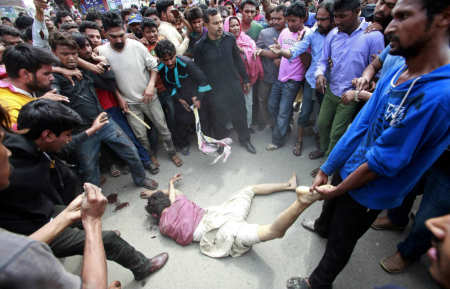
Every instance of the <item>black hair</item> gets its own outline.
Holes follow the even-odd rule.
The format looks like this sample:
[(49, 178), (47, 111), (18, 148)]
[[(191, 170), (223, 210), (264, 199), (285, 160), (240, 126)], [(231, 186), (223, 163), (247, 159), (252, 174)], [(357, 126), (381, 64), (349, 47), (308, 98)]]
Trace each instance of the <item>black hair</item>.
[(435, 15), (442, 13), (446, 8), (450, 6), (450, 1), (446, 0), (420, 0), (422, 3), (424, 9), (426, 9), (427, 15), (429, 22), (433, 20)]
[(208, 6), (204, 4), (201, 4), (197, 6), (202, 9), (203, 14), (205, 15), (206, 11), (208, 8)]
[(49, 50), (41, 48), (34, 47), (26, 43), (22, 43), (15, 46), (8, 47), (5, 51), (2, 58), (5, 65), (8, 76), (12, 78), (19, 78), (19, 69), (25, 69), (30, 72), (34, 73), (42, 67), (42, 65), (54, 65), (59, 63), (59, 61)]
[(5, 16), (1, 17), (2, 22), (3, 21), (6, 21), (12, 23), (11, 19), (8, 17)]
[[(283, 0), (282, 2), (284, 3), (289, 2), (294, 2), (291, 0)], [(287, 8), (287, 7), (286, 6), (286, 8)]]
[(67, 31), (74, 28), (78, 29), (79, 28), (77, 24), (75, 23), (65, 23), (61, 25), (60, 30), (63, 31)]
[(219, 6), (218, 8), (220, 13), (222, 16), (223, 18), (223, 14), (224, 12), (226, 13), (226, 17), (231, 16), (232, 16), (229, 11), (225, 6)]
[(32, 32), (32, 28), (31, 26), (26, 28), (22, 35), (22, 39), (26, 42), (30, 42), (31, 40), (31, 43), (33, 39)]
[(65, 10), (58, 10), (56, 14), (55, 24), (57, 27), (59, 23), (60, 24), (62, 20), (62, 18), (69, 16), (73, 18), (73, 17), (69, 11)]
[(109, 11), (103, 15), (102, 20), (105, 32), (112, 28), (121, 27), (122, 27), (123, 24), (121, 16), (117, 13)]
[(32, 17), (25, 15), (21, 15), (23, 16), (20, 16), (15, 20), (14, 25), (17, 29), (22, 30), (24, 30), (29, 27), (32, 26), (34, 20)]
[(293, 16), (301, 18), (305, 18), (307, 15), (307, 10), (305, 5), (303, 1), (296, 1), (288, 7), (287, 8), (284, 15), (285, 17), (289, 16)]
[(44, 130), (49, 130), (58, 136), (63, 132), (69, 130), (73, 130), (82, 124), (82, 119), (78, 113), (69, 107), (59, 102), (46, 99), (38, 99), (28, 103), (22, 107), (19, 113), (17, 121), (18, 130), (27, 129), (29, 130), (24, 136), (30, 139), (34, 140), (38, 139)]
[(168, 55), (168, 56), (172, 56), (176, 54), (176, 49), (174, 45), (171, 41), (167, 40), (162, 40), (158, 42), (155, 48), (155, 52), (158, 58), (162, 59), (164, 57)]
[(317, 11), (321, 8), (325, 9), (329, 14), (330, 16), (331, 21), (334, 22), (334, 5), (333, 0), (325, 0), (327, 1), (322, 1), (318, 6)]
[(169, 197), (161, 191), (157, 191), (151, 195), (145, 208), (148, 213), (159, 220), (161, 216), (162, 212), (165, 208), (170, 207), (171, 203)]
[(133, 4), (129, 7), (132, 8), (139, 9), (139, 7), (135, 4)]
[(77, 43), (73, 38), (71, 33), (67, 32), (61, 32), (57, 31), (50, 36), (49, 43), (52, 50), (56, 50), (57, 46), (64, 46), (68, 47), (72, 49), (77, 49), (79, 48)]
[(158, 11), (157, 12), (156, 8), (152, 7), (148, 7), (150, 8), (146, 9), (145, 14), (144, 12), (143, 17), (148, 17), (154, 15), (158, 16), (159, 18)]
[(85, 20), (87, 21), (91, 21), (95, 22), (95, 20), (102, 20), (102, 14), (100, 12), (93, 10), (95, 11), (89, 11), (86, 15)]
[(88, 39), (85, 35), (80, 33), (75, 32), (71, 34), (72, 39), (76, 42), (79, 48), (82, 49), (86, 46), (86, 40), (88, 40)]
[(120, 15), (122, 19), (123, 22), (125, 20), (125, 16), (132, 14), (132, 13), (131, 9), (127, 8), (128, 9), (124, 9), (120, 11)]
[(244, 9), (245, 5), (249, 4), (255, 6), (256, 8), (260, 5), (254, 0), (246, 0), (242, 1), (239, 7), (240, 10), (242, 11)]
[(345, 11), (351, 10), (354, 11), (360, 8), (360, 1), (358, 0), (335, 0), (334, 3), (334, 11), (342, 10)]
[(92, 21), (84, 21), (80, 24), (79, 29), (79, 30), (81, 33), (85, 33), (86, 31), (86, 29), (93, 29), (98, 30), (101, 34), (101, 30), (97, 23)]
[(159, 17), (161, 17), (162, 13), (165, 12), (166, 12), (167, 8), (174, 5), (174, 1), (172, 0), (158, 0), (156, 3), (156, 7), (158, 14)]
[(4, 36), (5, 35), (7, 35), (15, 37), (20, 37), (22, 36), (21, 32), (17, 29), (11, 26), (7, 25), (0, 25), (0, 38)]
[(272, 9), (269, 13), (269, 16), (270, 18), (270, 14), (274, 12), (279, 13), (277, 12), (282, 12), (283, 14), (284, 15), (286, 11), (287, 7), (283, 5), (279, 5), (275, 7), (274, 6), (273, 11)]
[(209, 8), (205, 11), (204, 16), (204, 21), (205, 23), (209, 23), (209, 16), (214, 16), (218, 14), (219, 14), (219, 13), (218, 9), (214, 8)]
[(143, 18), (141, 24), (141, 28), (143, 32), (144, 30), (144, 28), (154, 28), (158, 29), (158, 27), (156, 23), (151, 19), (147, 18)]
[(144, 14), (149, 7), (145, 6), (143, 6), (140, 10), (139, 12), (142, 16)]
[(186, 18), (189, 22), (195, 21), (194, 20), (199, 18), (203, 18), (203, 12), (201, 8), (197, 7), (194, 7), (189, 9), (185, 12), (185, 16)]

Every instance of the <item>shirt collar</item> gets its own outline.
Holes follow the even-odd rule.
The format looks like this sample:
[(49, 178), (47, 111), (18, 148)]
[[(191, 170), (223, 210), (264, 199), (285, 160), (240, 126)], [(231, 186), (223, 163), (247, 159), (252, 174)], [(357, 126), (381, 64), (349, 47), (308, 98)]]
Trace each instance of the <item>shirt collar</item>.
[(13, 92), (22, 94), (31, 97), (35, 97), (32, 94), (26, 91), (15, 86), (11, 83), (1, 80), (0, 81), (0, 87), (3, 88), (7, 88), (11, 91)]

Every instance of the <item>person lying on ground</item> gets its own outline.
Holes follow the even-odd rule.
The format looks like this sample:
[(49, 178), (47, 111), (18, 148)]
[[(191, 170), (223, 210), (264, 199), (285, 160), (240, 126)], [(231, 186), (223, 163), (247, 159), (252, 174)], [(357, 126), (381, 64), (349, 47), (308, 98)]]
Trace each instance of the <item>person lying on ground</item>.
[[(200, 249), (202, 253), (210, 257), (217, 258), (230, 256), (237, 257), (245, 253), (255, 244), (283, 237), (288, 229), (297, 219), (300, 214), (315, 201), (322, 197), (317, 193), (310, 193), (308, 187), (302, 186), (297, 187), (297, 182), (295, 173), (286, 183), (262, 184), (247, 186), (223, 204), (204, 209), (188, 199), (184, 194), (175, 188), (175, 182), (181, 179), (181, 175), (177, 174), (169, 180), (169, 190), (158, 190), (141, 192), (141, 198), (149, 200), (145, 210), (159, 221), (160, 232), (174, 240), (179, 244), (185, 246), (194, 241), (200, 243)], [(249, 213), (252, 200), (255, 195), (265, 195), (284, 191), (296, 191), (297, 197), (294, 202), (277, 217), (273, 223), (263, 225), (247, 223), (246, 219)], [(207, 234), (215, 230), (215, 235)]]

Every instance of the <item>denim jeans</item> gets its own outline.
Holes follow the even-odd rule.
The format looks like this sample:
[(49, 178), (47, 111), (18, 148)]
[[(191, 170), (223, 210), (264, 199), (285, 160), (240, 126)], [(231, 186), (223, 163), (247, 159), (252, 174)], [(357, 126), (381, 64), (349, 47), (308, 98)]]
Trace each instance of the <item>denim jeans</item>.
[(134, 183), (139, 186), (142, 184), (145, 178), (145, 171), (142, 163), (138, 156), (137, 149), (130, 140), (120, 128), (112, 119), (103, 128), (91, 136), (79, 146), (77, 152), (80, 168), (80, 174), (85, 182), (89, 182), (98, 186), (100, 182), (99, 155), (101, 142), (103, 143), (113, 150), (118, 156), (126, 162), (129, 167)]
[(308, 123), (310, 116), (314, 109), (314, 106), (315, 102), (321, 103), (323, 95), (310, 86), (310, 85), (306, 80), (305, 82), (303, 91), (303, 95), (301, 109), (297, 122), (300, 127), (305, 127)]
[(135, 146), (138, 152), (140, 158), (143, 164), (146, 168), (150, 166), (151, 162), (150, 156), (148, 152), (137, 139), (127, 121), (120, 108), (118, 107), (112, 107), (106, 110), (108, 114), (131, 140)]
[(282, 82), (277, 80), (272, 87), (271, 93), (269, 97), (268, 104), (269, 111), (272, 116), (274, 121), (274, 125), (272, 133), (272, 142), (274, 145), (281, 146), (284, 144), (290, 119), (292, 112), (292, 106), (296, 96), (301, 86), (302, 82), (290, 80), (286, 82)]
[(402, 257), (410, 261), (418, 260), (431, 246), (432, 234), (425, 226), (425, 221), (430, 218), (441, 216), (449, 213), (450, 209), (450, 179), (448, 173), (446, 173), (444, 169), (434, 166), (425, 173), (424, 178), (424, 194), (418, 211), (417, 212), (411, 231), (405, 240), (398, 244), (398, 250)]

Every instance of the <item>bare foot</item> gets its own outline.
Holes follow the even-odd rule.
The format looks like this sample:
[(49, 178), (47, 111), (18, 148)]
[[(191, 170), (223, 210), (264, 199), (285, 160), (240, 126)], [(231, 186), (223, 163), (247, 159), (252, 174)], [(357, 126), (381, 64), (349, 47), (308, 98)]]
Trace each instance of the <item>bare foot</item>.
[(108, 289), (120, 289), (122, 288), (121, 283), (120, 281), (114, 281), (109, 285)]
[(288, 181), (288, 190), (292, 190), (293, 191), (295, 190), (297, 186), (297, 182), (296, 173), (294, 172), (290, 179)]
[(149, 197), (157, 191), (158, 190), (147, 190), (140, 193), (140, 198), (145, 199), (151, 198)]
[(299, 186), (296, 188), (296, 192), (297, 196), (299, 202), (305, 204), (311, 204), (321, 198), (321, 196), (320, 194), (316, 192), (312, 193), (310, 192), (310, 188), (307, 186)]

